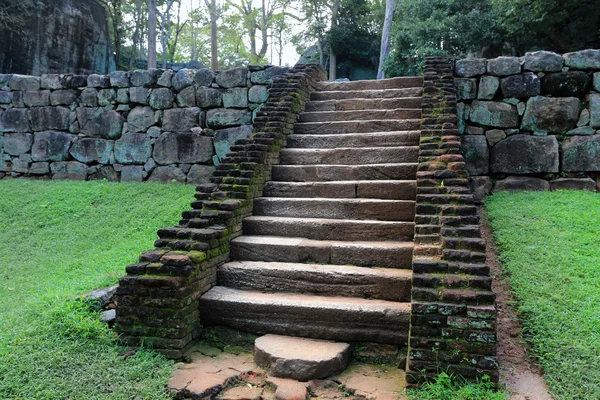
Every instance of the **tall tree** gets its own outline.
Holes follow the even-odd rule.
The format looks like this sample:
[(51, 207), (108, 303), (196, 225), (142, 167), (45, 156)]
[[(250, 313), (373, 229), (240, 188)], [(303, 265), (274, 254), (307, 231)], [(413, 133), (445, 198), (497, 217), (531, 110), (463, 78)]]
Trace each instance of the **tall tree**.
[(123, 0), (97, 0), (99, 4), (105, 8), (111, 22), (111, 34), (113, 41), (115, 56), (115, 62), (118, 67), (120, 63), (121, 49), (124, 40), (124, 36), (126, 29), (124, 25), (123, 12)]
[[(329, 48), (329, 80), (336, 80), (337, 76), (337, 58), (336, 53), (334, 47), (330, 45)], [(341, 0), (334, 0), (331, 9), (331, 21), (330, 30), (334, 30), (338, 24), (338, 17), (340, 5)]]
[(395, 4), (395, 0), (386, 0), (385, 15), (382, 33), (380, 54), (378, 71), (377, 75), (377, 79), (384, 79), (385, 75), (384, 69), (386, 60), (390, 51), (390, 31), (392, 23), (394, 11)]
[(156, 17), (157, 7), (156, 0), (148, 0), (148, 68), (157, 68), (156, 59)]
[(216, 0), (205, 0), (205, 4), (209, 10), (210, 20), (210, 26), (211, 48), (211, 67), (213, 71), (219, 71), (218, 50), (217, 25), (217, 21), (219, 17), (220, 12), (217, 6)]
[(157, 9), (157, 13), (161, 19), (160, 29), (161, 35), (162, 61), (162, 68), (165, 69), (167, 68), (167, 44), (170, 38), (172, 29), (171, 20), (171, 12), (174, 4), (176, 0), (165, 0), (165, 4), (166, 8), (164, 12)]

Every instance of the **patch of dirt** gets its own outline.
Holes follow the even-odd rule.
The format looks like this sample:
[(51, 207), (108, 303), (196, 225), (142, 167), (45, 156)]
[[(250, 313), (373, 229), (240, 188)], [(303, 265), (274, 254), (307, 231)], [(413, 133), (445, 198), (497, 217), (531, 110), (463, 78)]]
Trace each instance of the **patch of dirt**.
[(510, 305), (516, 302), (508, 284), (502, 274), (502, 269), (499, 264), (491, 229), (481, 207), (479, 211), (482, 236), (486, 241), (486, 261), (490, 267), (493, 280), (493, 290), (496, 294), (497, 309), (498, 313), (497, 320), (497, 331), (498, 339), (497, 352), (501, 381), (512, 396), (510, 400), (552, 400), (553, 398), (549, 393), (547, 385), (542, 376), (543, 371), (530, 356), (529, 347), (522, 336), (522, 326), (517, 311)]

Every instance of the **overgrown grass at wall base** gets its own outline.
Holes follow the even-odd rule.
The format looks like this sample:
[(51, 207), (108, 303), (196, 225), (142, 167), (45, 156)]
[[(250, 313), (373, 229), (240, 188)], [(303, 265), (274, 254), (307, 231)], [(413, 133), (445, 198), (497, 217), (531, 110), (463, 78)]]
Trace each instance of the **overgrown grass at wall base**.
[(600, 399), (600, 306), (600, 195), (578, 191), (560, 191), (556, 192), (536, 192), (513, 194), (496, 194), (488, 198), (486, 206), (499, 251), (499, 257), (512, 288), (519, 302), (518, 309), (522, 316), (525, 337), (531, 342), (533, 352), (545, 370), (545, 378), (555, 399)]
[(77, 296), (90, 290), (115, 284), (124, 271), (123, 265), (136, 260), (140, 251), (151, 246), (158, 228), (177, 222), (181, 210), (193, 200), (194, 187), (174, 184), (118, 184), (103, 182), (62, 182), (12, 180), (0, 182), (0, 299), (3, 305), (0, 309), (0, 399), (131, 399), (169, 399), (164, 387), (172, 369), (172, 363), (154, 352), (143, 349), (131, 356), (121, 355), (127, 348), (121, 347), (115, 334), (98, 321), (98, 314)]

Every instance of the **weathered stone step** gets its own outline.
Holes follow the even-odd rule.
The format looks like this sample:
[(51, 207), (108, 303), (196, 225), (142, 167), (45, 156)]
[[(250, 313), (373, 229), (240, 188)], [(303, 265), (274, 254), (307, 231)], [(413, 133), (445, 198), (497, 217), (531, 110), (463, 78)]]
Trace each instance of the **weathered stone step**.
[(308, 102), (305, 107), (305, 112), (324, 111), (349, 111), (354, 110), (377, 109), (383, 110), (401, 108), (412, 108), (421, 109), (422, 97), (407, 97), (405, 98), (371, 99), (367, 100), (363, 99), (347, 99), (335, 100), (313, 101)]
[(319, 122), (342, 121), (373, 120), (400, 119), (416, 119), (421, 117), (421, 109), (396, 109), (388, 110), (366, 109), (367, 110), (347, 111), (328, 111), (306, 112), (300, 113), (299, 122)]
[(268, 197), (333, 198), (370, 198), (400, 200), (414, 200), (416, 196), (416, 181), (412, 180), (378, 180), (376, 181), (343, 181), (321, 182), (287, 182), (267, 181), (263, 189), (263, 196)]
[(253, 215), (305, 218), (353, 219), (391, 221), (414, 221), (415, 201), (406, 200), (357, 199), (357, 198), (344, 199), (316, 198), (289, 198), (261, 197), (254, 200)]
[(317, 134), (291, 134), (286, 139), (286, 148), (328, 148), (351, 147), (388, 147), (418, 145), (420, 137), (420, 131), (393, 131), (391, 132), (357, 133), (353, 134), (327, 134), (323, 135)]
[(410, 221), (385, 221), (313, 218), (299, 218), (264, 216), (255, 215), (243, 219), (244, 233), (250, 235), (296, 237), (303, 237), (315, 240), (384, 240), (411, 240), (414, 232), (414, 223)]
[(231, 260), (237, 260), (279, 262), (333, 264), (343, 265), (345, 264), (368, 267), (379, 267), (411, 269), (412, 265), (413, 242), (398, 242), (336, 241), (332, 240), (324, 241), (312, 240), (298, 237), (294, 238), (270, 236), (257, 236), (243, 235), (231, 240)]
[(274, 165), (272, 168), (272, 180), (277, 181), (302, 182), (351, 180), (412, 180), (416, 179), (417, 163), (391, 163), (389, 164), (353, 165)]
[(347, 165), (370, 164), (382, 164), (400, 162), (418, 162), (419, 146), (401, 146), (399, 147), (386, 147), (382, 148), (378, 147), (348, 148), (326, 149), (295, 149), (285, 148), (280, 151), (280, 165), (301, 165), (324, 164), (333, 165), (338, 164)]
[(423, 87), (423, 77), (415, 76), (413, 77), (399, 77), (375, 80), (361, 80), (340, 82), (332, 81), (322, 81), (315, 84), (316, 91), (345, 91), (368, 90), (393, 89)]
[(200, 298), (200, 311), (204, 325), (225, 325), (241, 330), (258, 334), (270, 333), (342, 341), (371, 342), (398, 344), (406, 344), (410, 311), (410, 303), (404, 303), (346, 297), (329, 297), (282, 293), (263, 293), (227, 288), (219, 286), (213, 288)]
[(316, 91), (311, 93), (310, 99), (313, 101), (339, 100), (344, 99), (383, 99), (396, 98), (417, 97), (421, 97), (423, 93), (423, 87), (416, 87), (414, 88), (391, 89), (381, 90), (358, 90), (336, 91)]
[(218, 268), (218, 281), (220, 285), (233, 288), (266, 292), (288, 292), (332, 296), (355, 297), (368, 298), (401, 302), (410, 300), (412, 271), (400, 269), (382, 268), (371, 268), (336, 265), (242, 261), (226, 263)]
[(299, 122), (294, 125), (294, 134), (330, 134), (359, 133), (386, 132), (408, 130), (420, 130), (420, 119), (386, 120), (378, 120), (373, 120), (336, 121), (332, 122)]
[(320, 379), (339, 374), (347, 368), (352, 358), (352, 349), (349, 344), (286, 336), (269, 334), (255, 339), (254, 354), (255, 363), (268, 371), (270, 375), (276, 377), (293, 379), (301, 381), (307, 381), (315, 379)]

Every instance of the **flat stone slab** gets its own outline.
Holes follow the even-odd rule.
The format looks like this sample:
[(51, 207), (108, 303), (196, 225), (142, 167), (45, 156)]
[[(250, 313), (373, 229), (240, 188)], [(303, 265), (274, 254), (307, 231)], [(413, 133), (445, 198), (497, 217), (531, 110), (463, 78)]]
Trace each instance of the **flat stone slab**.
[(343, 372), (351, 361), (351, 348), (349, 344), (269, 334), (256, 339), (254, 355), (256, 364), (269, 370), (274, 377), (288, 378), (304, 381), (323, 378)]

